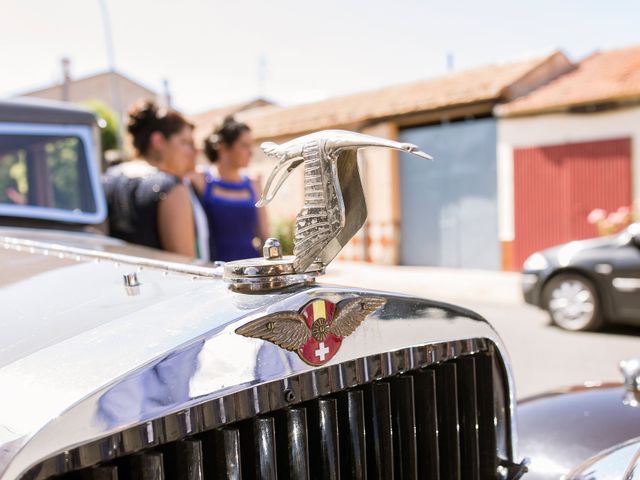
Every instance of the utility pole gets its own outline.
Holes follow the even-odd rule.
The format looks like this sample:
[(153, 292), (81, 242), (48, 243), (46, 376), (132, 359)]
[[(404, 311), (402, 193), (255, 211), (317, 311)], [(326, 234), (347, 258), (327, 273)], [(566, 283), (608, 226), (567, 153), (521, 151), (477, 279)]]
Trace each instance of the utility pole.
[(266, 96), (267, 66), (268, 64), (267, 56), (264, 52), (260, 54), (258, 62), (258, 97), (264, 99)]
[(110, 17), (106, 0), (98, 0), (100, 6), (102, 17), (109, 68), (111, 97), (117, 114), (118, 120), (117, 145), (121, 158), (124, 159), (123, 138), (124, 140), (124, 114), (122, 106), (120, 87), (116, 71), (115, 51), (112, 37)]
[(447, 69), (447, 73), (452, 73), (454, 70), (454, 55), (452, 52), (448, 52), (446, 57)]
[(63, 78), (61, 100), (65, 102), (70, 102), (70, 91), (71, 75), (70, 71), (71, 67), (71, 62), (68, 57), (64, 57), (61, 61)]
[(169, 80), (166, 78), (164, 78), (162, 84), (163, 84), (162, 97), (162, 103), (165, 108), (170, 109), (172, 108), (172, 98), (169, 84)]

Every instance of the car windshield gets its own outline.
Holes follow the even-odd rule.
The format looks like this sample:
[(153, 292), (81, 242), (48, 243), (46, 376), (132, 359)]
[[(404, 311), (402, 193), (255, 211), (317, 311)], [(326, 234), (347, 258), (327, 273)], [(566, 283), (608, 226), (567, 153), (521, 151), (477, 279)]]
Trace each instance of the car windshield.
[(85, 146), (81, 138), (75, 135), (42, 135), (7, 133), (0, 133), (0, 208), (3, 213), (17, 216), (19, 212), (40, 211), (44, 210), (59, 211), (78, 215), (97, 212), (96, 200), (92, 191)]

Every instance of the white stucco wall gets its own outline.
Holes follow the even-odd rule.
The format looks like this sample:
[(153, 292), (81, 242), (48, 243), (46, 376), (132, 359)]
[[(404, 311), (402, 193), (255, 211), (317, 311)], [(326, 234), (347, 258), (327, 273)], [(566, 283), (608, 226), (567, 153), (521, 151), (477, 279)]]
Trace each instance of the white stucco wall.
[(498, 120), (497, 132), (499, 229), (500, 240), (507, 242), (514, 240), (514, 199), (513, 148), (551, 145), (629, 137), (631, 140), (633, 197), (637, 199), (640, 195), (640, 107), (599, 113), (577, 114), (558, 113), (516, 118), (502, 118)]

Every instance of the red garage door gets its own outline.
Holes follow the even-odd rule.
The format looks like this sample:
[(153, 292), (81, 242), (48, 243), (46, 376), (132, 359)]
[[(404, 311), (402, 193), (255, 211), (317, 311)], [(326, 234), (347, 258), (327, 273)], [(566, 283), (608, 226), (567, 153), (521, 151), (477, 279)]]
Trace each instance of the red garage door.
[(631, 143), (629, 138), (539, 147), (514, 149), (515, 234), (514, 249), (515, 268), (519, 269), (527, 256), (538, 250), (568, 241), (592, 237), (597, 234), (595, 227), (586, 221), (589, 212), (595, 208), (602, 208), (608, 211), (631, 203)]

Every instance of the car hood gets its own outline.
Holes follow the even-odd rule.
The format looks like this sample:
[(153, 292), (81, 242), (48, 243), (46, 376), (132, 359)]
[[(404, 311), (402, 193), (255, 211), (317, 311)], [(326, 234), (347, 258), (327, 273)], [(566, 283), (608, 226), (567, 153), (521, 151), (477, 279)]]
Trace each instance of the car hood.
[[(101, 235), (19, 229), (0, 228), (0, 304), (2, 308), (0, 319), (0, 369), (26, 356), (72, 337), (102, 326), (128, 315), (132, 315), (171, 301), (193, 291), (198, 283), (193, 278), (210, 279), (216, 276), (213, 270), (192, 265), (183, 257), (129, 244)], [(145, 286), (134, 290), (124, 288), (123, 276), (133, 272), (140, 276)], [(224, 287), (216, 281), (218, 290)], [(209, 289), (214, 284), (207, 282)]]
[[(124, 244), (105, 237), (62, 234), (53, 242), (42, 242), (46, 236), (0, 236), (0, 306), (0, 383), (3, 392), (0, 396), (0, 468), (14, 441), (20, 444), (49, 420), (58, 416), (71, 405), (132, 370), (153, 361), (208, 332), (214, 332), (224, 324), (286, 298), (286, 293), (255, 296), (232, 294), (214, 269), (155, 259), (111, 253), (129, 248)], [(125, 287), (122, 276), (135, 271), (141, 284), (137, 287)], [(95, 250), (84, 249), (77, 245), (93, 246)], [(29, 415), (15, 415), (27, 411)]]
[[(250, 406), (260, 413), (258, 389), (264, 384), (317, 370), (294, 353), (269, 342), (236, 334), (237, 328), (274, 311), (298, 311), (310, 302), (321, 298), (336, 304), (345, 299), (367, 295), (385, 296), (386, 304), (353, 333), (326, 364), (327, 368), (366, 357), (381, 358), (381, 352), (396, 352), (411, 346), (458, 342), (459, 348), (471, 348), (468, 339), (488, 339), (505, 362), (506, 358), (500, 339), (487, 322), (475, 313), (450, 305), (406, 296), (324, 285), (305, 285), (262, 295), (234, 293), (220, 280), (218, 269), (79, 248), (16, 237), (1, 237), (0, 242), (0, 264), (2, 268), (0, 333), (0, 479), (17, 478), (44, 459), (65, 454), (77, 446), (134, 427), (183, 411), (193, 405), (224, 398), (239, 391), (250, 391), (257, 396)], [(125, 287), (122, 276), (135, 271), (141, 284), (137, 287)], [(512, 419), (513, 385), (510, 373), (506, 371), (508, 386), (508, 419)], [(395, 365), (390, 355), (384, 365)]]
[[(172, 269), (172, 264), (166, 263), (166, 269), (153, 266), (139, 268), (132, 256), (127, 264), (125, 256), (115, 256), (111, 259), (98, 256), (85, 256), (80, 248), (62, 252), (54, 248), (41, 248), (43, 244), (36, 242), (18, 243), (0, 237), (0, 264), (2, 268), (0, 275), (0, 304), (2, 308), (0, 319), (0, 369), (33, 353), (83, 333), (106, 325), (128, 315), (135, 315), (183, 297), (203, 286), (203, 279), (211, 279), (203, 275), (198, 282), (194, 277)], [(123, 275), (135, 272), (143, 284), (136, 291), (124, 288)], [(207, 289), (223, 289), (222, 283), (208, 281)]]
[(563, 388), (524, 399), (518, 402), (518, 420), (519, 452), (531, 460), (528, 477), (532, 480), (557, 479), (563, 476), (571, 469), (602, 450), (636, 436), (640, 430), (640, 419), (637, 408), (625, 402), (625, 389), (623, 383), (592, 383)]

